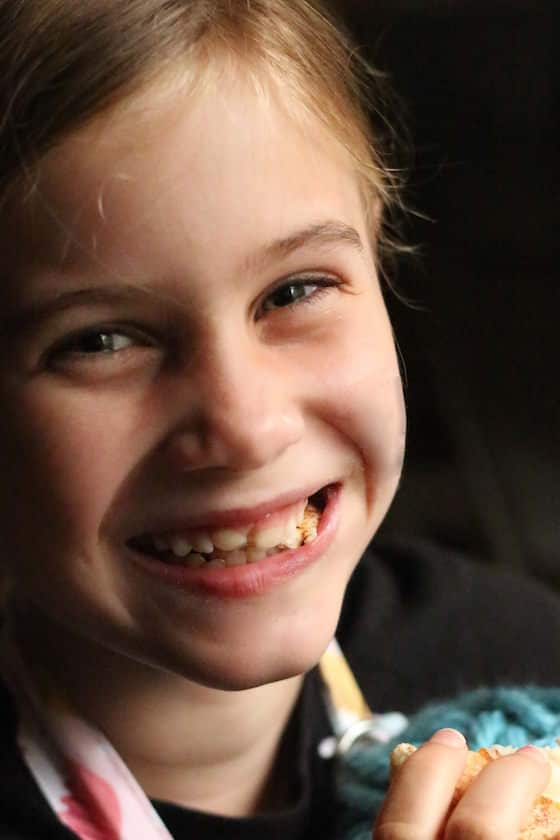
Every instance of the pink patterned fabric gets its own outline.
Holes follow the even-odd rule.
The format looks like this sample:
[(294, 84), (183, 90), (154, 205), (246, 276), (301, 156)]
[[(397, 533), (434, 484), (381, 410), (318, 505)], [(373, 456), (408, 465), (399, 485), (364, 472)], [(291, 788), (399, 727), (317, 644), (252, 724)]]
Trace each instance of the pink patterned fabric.
[[(59, 813), (59, 819), (79, 836), (88, 840), (117, 840), (121, 837), (122, 821), (122, 816), (118, 798), (112, 787), (102, 778), (86, 768), (71, 761), (68, 764), (68, 777), (71, 781), (70, 788), (75, 791), (75, 795), (69, 794), (63, 797), (61, 801), (65, 809)], [(83, 803), (89, 805), (89, 812), (85, 810)]]
[(18, 740), (23, 757), (43, 794), (60, 821), (83, 840), (173, 840), (141, 788), (115, 750), (103, 735), (73, 713), (61, 698), (48, 701), (43, 697), (18, 651), (11, 645), (4, 651), (3, 674), (15, 697), (19, 715)]

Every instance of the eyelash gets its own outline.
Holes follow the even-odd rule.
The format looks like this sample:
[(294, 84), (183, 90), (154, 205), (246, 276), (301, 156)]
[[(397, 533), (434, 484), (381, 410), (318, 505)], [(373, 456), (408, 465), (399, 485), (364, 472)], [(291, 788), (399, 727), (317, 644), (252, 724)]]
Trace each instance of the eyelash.
[[(116, 325), (107, 324), (86, 328), (68, 336), (54, 346), (48, 353), (47, 364), (53, 364), (61, 359), (68, 359), (94, 361), (110, 357), (114, 358), (134, 347), (141, 346), (147, 348), (154, 346), (154, 341), (143, 331), (133, 326), (120, 323)], [(90, 352), (78, 349), (78, 345), (90, 339), (100, 338), (101, 336), (110, 337), (118, 336), (123, 337), (130, 342), (127, 346), (113, 350), (109, 349)]]
[[(317, 303), (324, 295), (328, 294), (330, 289), (341, 285), (341, 281), (333, 276), (323, 275), (301, 275), (295, 278), (286, 280), (280, 283), (267, 294), (265, 300), (270, 299), (277, 293), (290, 288), (304, 289), (307, 285), (316, 287), (316, 291), (304, 297), (287, 304), (279, 309), (292, 309), (301, 305), (309, 305)], [(261, 307), (260, 311), (277, 311), (275, 310), (267, 310)]]
[[(49, 361), (65, 357), (70, 358), (78, 358), (91, 360), (112, 357), (124, 352), (134, 346), (151, 347), (154, 342), (145, 332), (132, 326), (107, 324), (84, 329), (66, 337), (49, 351)], [(314, 291), (283, 306), (268, 309), (261, 305), (257, 311), (257, 321), (266, 314), (285, 309), (292, 310), (304, 305), (312, 305), (318, 303), (332, 288), (341, 286), (341, 281), (334, 276), (322, 275), (304, 275), (281, 283), (266, 295), (265, 303), (279, 293), (290, 288), (301, 289), (308, 287), (316, 287)], [(132, 343), (126, 347), (113, 350), (102, 350), (89, 352), (76, 349), (78, 344), (88, 339), (117, 335), (129, 339)]]

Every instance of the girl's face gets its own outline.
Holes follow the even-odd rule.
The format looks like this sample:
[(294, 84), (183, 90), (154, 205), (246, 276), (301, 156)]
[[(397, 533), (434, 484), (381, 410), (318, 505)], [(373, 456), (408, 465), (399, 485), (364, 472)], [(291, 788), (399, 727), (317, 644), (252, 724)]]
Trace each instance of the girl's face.
[[(343, 593), (351, 572), (387, 510), (398, 483), (404, 447), (404, 410), (395, 348), (374, 265), (362, 203), (349, 156), (317, 125), (296, 123), (278, 102), (261, 100), (239, 82), (195, 99), (145, 102), (143, 110), (100, 119), (63, 143), (43, 164), (38, 192), (5, 224), (1, 250), (4, 280), (0, 435), (3, 467), (0, 499), (3, 551), (16, 599), (45, 628), (56, 625), (76, 639), (220, 688), (243, 688), (300, 673), (315, 663), (335, 630)], [(319, 536), (299, 549), (283, 549), (308, 498), (324, 488)], [(229, 562), (195, 568), (210, 539)], [(244, 540), (266, 546), (260, 551), (224, 552)], [(186, 551), (185, 542), (199, 548), (198, 557), (172, 557)]]

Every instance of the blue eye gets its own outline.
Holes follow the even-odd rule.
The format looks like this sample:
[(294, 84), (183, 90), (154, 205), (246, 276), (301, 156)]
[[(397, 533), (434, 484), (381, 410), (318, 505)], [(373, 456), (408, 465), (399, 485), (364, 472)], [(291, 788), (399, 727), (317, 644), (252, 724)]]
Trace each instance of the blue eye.
[(340, 281), (333, 277), (317, 276), (309, 276), (289, 281), (278, 287), (267, 296), (261, 308), (261, 312), (268, 312), (301, 304), (314, 302), (328, 292), (329, 288), (340, 285)]

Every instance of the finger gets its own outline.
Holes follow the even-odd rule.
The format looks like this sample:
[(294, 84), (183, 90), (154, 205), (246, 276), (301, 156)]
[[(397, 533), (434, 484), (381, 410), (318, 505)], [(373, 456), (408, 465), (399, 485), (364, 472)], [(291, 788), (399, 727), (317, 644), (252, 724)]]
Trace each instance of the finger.
[(454, 789), (464, 767), (467, 751), (464, 737), (457, 730), (445, 729), (437, 731), (432, 738), (411, 755), (399, 769), (392, 782), (386, 800), (373, 831), (373, 840), (434, 840), (442, 827), (453, 796)]
[(547, 758), (535, 747), (525, 747), (512, 754), (489, 763), (471, 784), (451, 815), (444, 836), (448, 840), (514, 840), (527, 821), (531, 807), (548, 782), (551, 771)]

